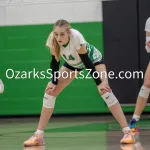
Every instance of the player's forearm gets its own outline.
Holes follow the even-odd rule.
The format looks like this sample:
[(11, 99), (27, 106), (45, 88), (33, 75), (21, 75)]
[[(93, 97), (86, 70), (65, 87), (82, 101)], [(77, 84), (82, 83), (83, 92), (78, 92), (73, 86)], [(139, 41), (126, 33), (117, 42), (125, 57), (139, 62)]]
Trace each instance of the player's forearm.
[(61, 61), (57, 62), (54, 55), (52, 55), (52, 59), (50, 65), (50, 66), (52, 70), (52, 75), (53, 75), (52, 79), (52, 83), (57, 85), (58, 81), (58, 73), (60, 62)]

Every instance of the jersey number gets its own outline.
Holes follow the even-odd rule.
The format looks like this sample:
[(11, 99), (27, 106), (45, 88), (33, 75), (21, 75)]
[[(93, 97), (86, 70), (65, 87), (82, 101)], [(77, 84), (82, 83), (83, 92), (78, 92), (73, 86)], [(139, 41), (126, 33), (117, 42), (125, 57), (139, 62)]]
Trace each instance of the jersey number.
[(66, 60), (75, 60), (75, 58), (71, 55), (69, 55), (68, 59), (67, 57), (64, 53), (63, 55)]

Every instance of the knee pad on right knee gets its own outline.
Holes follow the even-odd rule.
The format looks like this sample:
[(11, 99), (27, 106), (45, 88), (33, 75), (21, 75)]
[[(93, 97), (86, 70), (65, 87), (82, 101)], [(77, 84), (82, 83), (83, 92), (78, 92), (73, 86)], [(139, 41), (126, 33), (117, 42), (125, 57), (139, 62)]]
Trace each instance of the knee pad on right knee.
[(143, 85), (140, 90), (139, 95), (140, 96), (144, 98), (148, 98), (150, 93), (150, 88), (148, 88)]
[(102, 95), (103, 100), (104, 100), (108, 107), (110, 107), (116, 104), (117, 102), (118, 104), (118, 101), (114, 94), (111, 92), (106, 92), (106, 93)]
[(43, 106), (46, 108), (54, 108), (55, 104), (56, 97), (49, 95), (46, 93), (44, 95), (43, 102)]

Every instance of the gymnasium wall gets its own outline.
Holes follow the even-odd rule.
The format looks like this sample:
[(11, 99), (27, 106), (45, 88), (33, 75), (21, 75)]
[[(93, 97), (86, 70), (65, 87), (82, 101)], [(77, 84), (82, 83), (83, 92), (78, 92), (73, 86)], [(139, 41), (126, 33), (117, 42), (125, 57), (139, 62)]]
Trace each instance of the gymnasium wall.
[(57, 20), (61, 18), (64, 18), (70, 22), (89, 22), (102, 21), (102, 11), (101, 4), (102, 6), (101, 0), (92, 0), (94, 1), (86, 0), (77, 0), (79, 1), (73, 0), (54, 0), (56, 1), (50, 0), (1, 0), (0, 3), (0, 12), (1, 18), (0, 25), (18, 25), (47, 24), (53, 23)]
[[(112, 70), (116, 73), (116, 78), (110, 80), (110, 83), (114, 91), (122, 104), (134, 104), (139, 90), (139, 80), (140, 79), (136, 78), (134, 80), (132, 76), (130, 79), (124, 78), (119, 78), (118, 76), (121, 71), (127, 72), (128, 71), (130, 72), (139, 71), (139, 60), (140, 62), (138, 51), (138, 28), (137, 24), (138, 20), (137, 13), (137, 0), (128, 1), (120, 0), (122, 1), (117, 1), (105, 2), (103, 3), (104, 26), (104, 38), (105, 56), (105, 60), (108, 70), (108, 72)], [(113, 14), (112, 12), (113, 9)]]
[[(94, 45), (103, 53), (102, 12), (101, 1), (97, 0), (92, 1), (88, 0), (82, 1), (73, 1), (65, 0), (61, 2), (53, 1), (50, 2), (37, 0), (33, 2), (28, 0), (25, 0), (21, 2), (12, 0), (11, 3), (4, 3), (0, 5), (0, 73), (0, 77), (4, 81), (5, 87), (4, 93), (0, 95), (0, 115), (17, 115), (40, 114), (44, 92), (46, 86), (49, 79), (40, 75), (40, 71), (44, 71), (45, 76), (50, 77), (46, 72), (49, 67), (49, 65), (51, 58), (49, 51), (45, 46), (46, 40), (52, 29), (52, 24), (59, 19), (63, 18), (71, 22), (72, 27), (78, 29), (85, 36), (86, 40)], [(108, 112), (108, 109), (99, 95), (96, 86), (92, 79), (75, 79), (57, 98), (54, 114), (77, 113)], [(39, 73), (34, 78), (34, 71)], [(16, 75), (20, 70), (20, 74), (17, 78)], [(32, 72), (30, 76), (28, 72)], [(63, 59), (60, 63), (63, 64)]]
[[(122, 71), (127, 72), (132, 73), (131, 78), (126, 78), (123, 79), (119, 78), (110, 79), (110, 84), (119, 100), (123, 107), (124, 106), (135, 105), (138, 94), (141, 87), (143, 83), (143, 80), (146, 69), (149, 62), (150, 54), (147, 53), (145, 49), (145, 25), (146, 21), (150, 15), (150, 10), (149, 8), (150, 4), (149, 0), (140, 1), (142, 0), (135, 0), (129, 1), (122, 0), (118, 1), (109, 1), (103, 2), (103, 29), (104, 37), (103, 35), (104, 41), (105, 57), (105, 61), (108, 71), (114, 70), (115, 74), (117, 74)], [(149, 103), (144, 111), (150, 111)], [(139, 76), (134, 74), (135, 72), (139, 73)], [(128, 77), (129, 77), (129, 73), (128, 73)]]

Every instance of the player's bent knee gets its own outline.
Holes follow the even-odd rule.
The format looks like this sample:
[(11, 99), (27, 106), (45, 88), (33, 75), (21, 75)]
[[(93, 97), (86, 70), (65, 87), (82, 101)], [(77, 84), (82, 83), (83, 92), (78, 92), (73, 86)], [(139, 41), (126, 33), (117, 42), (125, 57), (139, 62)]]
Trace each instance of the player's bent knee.
[(111, 92), (106, 92), (106, 93), (102, 95), (102, 97), (107, 105), (109, 107), (110, 107), (116, 104), (117, 102), (118, 104), (118, 101), (114, 94)]
[(140, 96), (144, 98), (148, 98), (150, 93), (150, 88), (147, 88), (147, 87), (143, 85), (140, 90), (139, 95)]
[(54, 96), (49, 95), (46, 93), (44, 94), (43, 103), (43, 107), (48, 108), (54, 108), (55, 104), (56, 97)]

